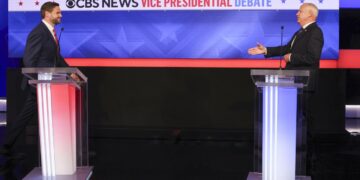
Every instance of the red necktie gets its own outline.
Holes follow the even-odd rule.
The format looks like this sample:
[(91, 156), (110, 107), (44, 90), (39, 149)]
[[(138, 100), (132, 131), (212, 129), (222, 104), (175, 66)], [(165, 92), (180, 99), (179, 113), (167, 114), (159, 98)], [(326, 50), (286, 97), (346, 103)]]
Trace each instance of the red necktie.
[(56, 44), (58, 47), (58, 40), (55, 29), (54, 27), (53, 31)]

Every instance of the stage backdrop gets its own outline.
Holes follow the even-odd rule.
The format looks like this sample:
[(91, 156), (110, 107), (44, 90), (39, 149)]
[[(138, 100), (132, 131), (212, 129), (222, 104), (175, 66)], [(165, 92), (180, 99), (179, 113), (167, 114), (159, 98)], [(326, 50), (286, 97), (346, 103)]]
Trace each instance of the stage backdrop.
[[(318, 23), (322, 28), (325, 36), (325, 43), (321, 59), (337, 59), (339, 47), (339, 0), (194, 0), (67, 0), (59, 1), (63, 14), (62, 23), (56, 27), (58, 35), (63, 27), (60, 42), (63, 56), (69, 58), (164, 58), (168, 59), (181, 58), (236, 59), (263, 58), (263, 56), (251, 56), (247, 55), (247, 49), (260, 42), (267, 46), (280, 45), (281, 26), (284, 26), (284, 43), (288, 42), (293, 34), (300, 28), (296, 21), (297, 10), (303, 2), (312, 2), (318, 5), (320, 12)], [(27, 35), (40, 21), (39, 7), (46, 1), (42, 0), (9, 0), (9, 57), (22, 57)]]
[(360, 2), (357, 0), (341, 0), (340, 3), (340, 8), (352, 8), (350, 9), (360, 8)]

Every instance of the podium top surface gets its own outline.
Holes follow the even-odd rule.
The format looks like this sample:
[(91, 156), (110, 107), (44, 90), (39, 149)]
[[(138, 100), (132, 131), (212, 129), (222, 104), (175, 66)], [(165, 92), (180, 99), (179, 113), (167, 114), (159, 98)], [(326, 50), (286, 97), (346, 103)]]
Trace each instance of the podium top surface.
[(310, 70), (282, 70), (276, 69), (278, 70), (260, 69), (254, 69), (250, 72), (252, 80), (257, 87), (276, 86), (302, 88), (308, 85), (310, 74)]
[(310, 71), (308, 70), (283, 70), (275, 69), (277, 70), (265, 69), (252, 69), (250, 73), (252, 77), (253, 76), (258, 76), (273, 75), (277, 75), (281, 77), (284, 76), (284, 77), (286, 76), (301, 77), (305, 77), (310, 76)]
[(54, 67), (50, 68), (46, 67), (47, 68), (41, 68), (37, 67), (35, 68), (22, 68), (22, 73), (26, 76), (32, 80), (38, 80), (39, 76), (37, 75), (42, 74), (51, 74), (56, 80), (56, 77), (63, 77), (63, 79), (67, 79), (65, 78), (71, 79), (70, 76), (72, 74), (76, 74), (79, 78), (81, 82), (87, 82), (87, 78), (78, 68), (68, 67), (60, 67), (62, 68)]

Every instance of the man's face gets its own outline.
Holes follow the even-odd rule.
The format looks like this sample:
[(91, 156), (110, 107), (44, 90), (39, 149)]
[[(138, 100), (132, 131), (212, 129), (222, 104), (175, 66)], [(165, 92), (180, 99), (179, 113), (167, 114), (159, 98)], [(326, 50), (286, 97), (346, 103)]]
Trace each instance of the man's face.
[(53, 9), (51, 12), (47, 12), (49, 16), (49, 20), (55, 25), (60, 24), (62, 15), (61, 12), (60, 7), (58, 6), (54, 8)]
[(311, 21), (312, 14), (311, 14), (308, 6), (304, 5), (302, 5), (298, 11), (296, 15), (297, 17), (297, 22), (302, 26), (309, 22), (310, 21)]

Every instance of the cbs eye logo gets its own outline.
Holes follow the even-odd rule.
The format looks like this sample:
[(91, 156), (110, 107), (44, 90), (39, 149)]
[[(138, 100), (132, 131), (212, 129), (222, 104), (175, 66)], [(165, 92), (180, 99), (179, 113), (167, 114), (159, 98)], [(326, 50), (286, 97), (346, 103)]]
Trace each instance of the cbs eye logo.
[(66, 2), (66, 6), (69, 8), (74, 8), (76, 4), (75, 1), (76, 0), (67, 0)]

